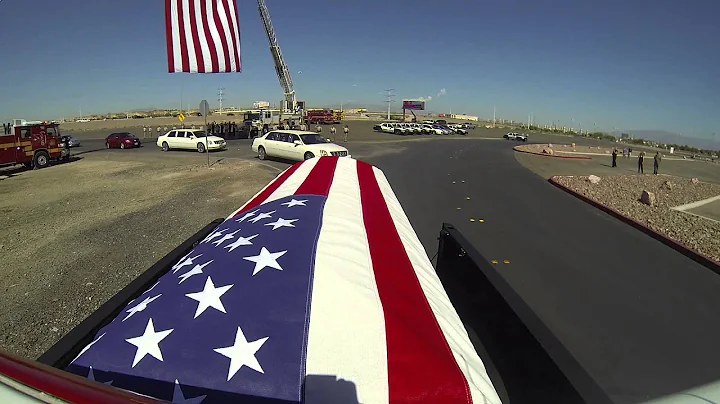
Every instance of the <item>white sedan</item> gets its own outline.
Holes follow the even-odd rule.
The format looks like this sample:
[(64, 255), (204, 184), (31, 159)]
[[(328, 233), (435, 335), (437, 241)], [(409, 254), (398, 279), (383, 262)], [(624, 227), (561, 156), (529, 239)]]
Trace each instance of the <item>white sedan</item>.
[(277, 130), (260, 137), (254, 139), (252, 145), (252, 150), (257, 153), (260, 160), (264, 160), (268, 157), (275, 157), (298, 161), (310, 159), (315, 157), (328, 156), (350, 157), (348, 150), (344, 147), (332, 143), (327, 139), (318, 134), (313, 132), (293, 130)]
[(224, 138), (211, 135), (206, 137), (205, 131), (198, 129), (174, 129), (158, 137), (157, 142), (158, 147), (161, 147), (163, 151), (167, 151), (171, 149), (183, 149), (196, 150), (203, 154), (206, 150), (224, 150), (228, 147)]

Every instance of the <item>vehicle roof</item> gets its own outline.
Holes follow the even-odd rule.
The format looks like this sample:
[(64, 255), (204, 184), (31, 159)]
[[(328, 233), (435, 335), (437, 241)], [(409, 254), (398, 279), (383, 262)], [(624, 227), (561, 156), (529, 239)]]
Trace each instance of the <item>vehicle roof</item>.
[(268, 133), (274, 133), (272, 132), (279, 133), (284, 133), (300, 135), (305, 135), (312, 134), (314, 135), (318, 133), (316, 133), (311, 131), (293, 130), (289, 130), (280, 129), (276, 130), (273, 130)]

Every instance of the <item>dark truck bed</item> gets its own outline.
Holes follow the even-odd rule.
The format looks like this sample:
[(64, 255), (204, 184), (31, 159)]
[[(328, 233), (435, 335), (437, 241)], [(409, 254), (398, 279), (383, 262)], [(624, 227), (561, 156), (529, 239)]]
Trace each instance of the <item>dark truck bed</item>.
[[(436, 271), (463, 323), (478, 354), (482, 358), (496, 390), (504, 403), (611, 403), (608, 397), (531, 309), (477, 250), (450, 224), (443, 224), (439, 237)], [(157, 262), (72, 330), (38, 359), (40, 363), (63, 370), (93, 338), (96, 332), (113, 320), (131, 300), (135, 299), (152, 285), (216, 227), (222, 223), (222, 219), (216, 219)]]

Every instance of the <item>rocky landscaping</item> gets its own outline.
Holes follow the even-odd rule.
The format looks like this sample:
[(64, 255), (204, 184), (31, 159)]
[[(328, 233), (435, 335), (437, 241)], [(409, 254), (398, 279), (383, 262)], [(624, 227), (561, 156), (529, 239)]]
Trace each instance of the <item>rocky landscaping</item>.
[(554, 177), (557, 182), (638, 222), (713, 259), (720, 264), (720, 223), (671, 209), (671, 208), (720, 195), (720, 185), (702, 182), (695, 179), (667, 176), (639, 175), (628, 175), (599, 177), (594, 176)]
[(591, 158), (588, 156), (584, 156), (579, 153), (589, 153), (596, 154), (600, 153), (607, 154), (611, 154), (611, 149), (607, 148), (603, 148), (596, 146), (579, 146), (574, 143), (570, 144), (532, 144), (515, 146), (514, 150), (542, 155), (566, 157), (587, 158)]

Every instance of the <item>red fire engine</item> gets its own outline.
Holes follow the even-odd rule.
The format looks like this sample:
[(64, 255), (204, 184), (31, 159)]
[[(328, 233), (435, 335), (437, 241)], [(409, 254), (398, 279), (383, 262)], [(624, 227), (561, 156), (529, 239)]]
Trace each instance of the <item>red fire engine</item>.
[(306, 122), (310, 124), (330, 124), (335, 123), (336, 119), (332, 110), (325, 109), (321, 110), (311, 110), (307, 111), (305, 118)]
[(3, 125), (3, 130), (0, 134), (0, 165), (22, 164), (29, 168), (40, 169), (48, 166), (51, 160), (58, 160), (67, 155), (67, 150), (62, 147), (58, 123), (51, 122), (19, 120), (14, 120), (13, 124)]

